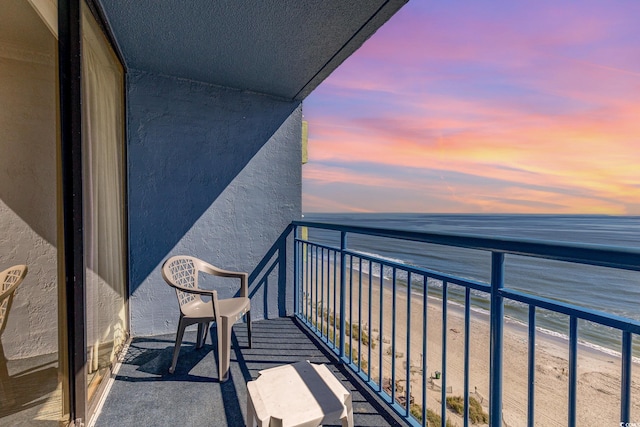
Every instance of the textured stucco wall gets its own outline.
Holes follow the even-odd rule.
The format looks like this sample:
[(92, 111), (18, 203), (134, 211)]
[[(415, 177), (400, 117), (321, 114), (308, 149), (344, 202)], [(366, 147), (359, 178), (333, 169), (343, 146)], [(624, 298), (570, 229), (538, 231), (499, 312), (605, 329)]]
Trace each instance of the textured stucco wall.
[(0, 99), (3, 105), (0, 109), (0, 201), (0, 271), (16, 264), (26, 264), (29, 270), (25, 279), (15, 292), (13, 303), (8, 315), (6, 327), (1, 337), (3, 349), (8, 360), (57, 352), (57, 304), (56, 179), (56, 96), (55, 61), (53, 55), (54, 41), (51, 37), (51, 43), (40, 47), (41, 51), (33, 51), (21, 46), (0, 44)]
[[(250, 272), (250, 292), (252, 296), (252, 319), (269, 318), (290, 313), (292, 308), (292, 264), (284, 259), (291, 255), (291, 237), (286, 227), (301, 214), (301, 107), (299, 102), (284, 101), (257, 94), (238, 91), (191, 81), (131, 70), (127, 77), (130, 288), (131, 331), (134, 336), (175, 333), (179, 314), (175, 291), (163, 282), (160, 271), (161, 264), (169, 255), (192, 254), (222, 268)], [(232, 296), (239, 284), (204, 283), (205, 287), (217, 285), (222, 297)]]

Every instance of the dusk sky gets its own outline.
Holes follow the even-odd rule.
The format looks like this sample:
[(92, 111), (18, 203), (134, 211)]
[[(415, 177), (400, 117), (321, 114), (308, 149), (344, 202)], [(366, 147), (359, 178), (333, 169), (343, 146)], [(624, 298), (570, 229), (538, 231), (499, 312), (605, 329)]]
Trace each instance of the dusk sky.
[(306, 99), (302, 110), (309, 125), (309, 163), (303, 166), (303, 212), (550, 213), (640, 215), (640, 0), (538, 0), (524, 1), (502, 0), (412, 0)]

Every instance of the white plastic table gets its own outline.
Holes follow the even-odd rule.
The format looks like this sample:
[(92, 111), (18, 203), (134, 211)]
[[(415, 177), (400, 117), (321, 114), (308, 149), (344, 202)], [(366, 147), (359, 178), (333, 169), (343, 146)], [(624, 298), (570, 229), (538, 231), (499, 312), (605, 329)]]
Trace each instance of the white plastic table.
[(247, 383), (248, 394), (247, 401), (247, 427), (316, 427), (326, 422), (341, 420), (343, 427), (353, 427), (353, 415), (351, 394), (324, 364), (312, 364), (307, 361), (302, 361), (294, 364), (286, 365), (260, 371), (258, 379)]

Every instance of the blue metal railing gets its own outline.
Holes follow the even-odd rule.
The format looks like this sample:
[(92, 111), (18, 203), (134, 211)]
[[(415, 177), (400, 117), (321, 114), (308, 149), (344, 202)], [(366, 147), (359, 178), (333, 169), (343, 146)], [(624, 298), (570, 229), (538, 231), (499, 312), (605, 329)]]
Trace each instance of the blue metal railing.
[[(631, 394), (632, 337), (640, 333), (640, 322), (633, 320), (505, 288), (504, 279), (505, 254), (510, 254), (635, 271), (640, 271), (640, 251), (622, 248), (537, 241), (417, 232), (301, 221), (294, 221), (294, 245), (295, 315), (318, 335), (347, 365), (397, 412), (413, 426), (426, 426), (428, 414), (427, 401), (427, 300), (431, 281), (442, 283), (442, 364), (439, 374), (441, 424), (445, 427), (447, 416), (447, 291), (452, 286), (464, 287), (464, 338), (463, 418), (465, 427), (469, 425), (470, 392), (469, 385), (469, 348), (471, 291), (488, 295), (490, 302), (489, 408), (489, 424), (493, 427), (502, 426), (503, 380), (503, 336), (505, 299), (528, 305), (528, 390), (527, 423), (533, 427), (535, 418), (535, 353), (536, 309), (543, 309), (569, 316), (568, 426), (576, 425), (578, 331), (578, 320), (582, 319), (618, 330), (622, 333), (621, 361), (620, 422), (630, 423)], [(419, 267), (407, 265), (348, 249), (347, 238), (349, 234), (355, 234), (481, 250), (491, 252), (491, 281), (485, 283)], [(421, 343), (418, 369), (411, 365), (412, 303), (411, 290), (419, 286), (422, 296)], [(340, 233), (340, 247), (333, 246), (300, 238), (299, 227), (333, 230)], [(420, 404), (412, 402), (411, 384), (416, 375), (422, 390)], [(398, 282), (404, 281), (407, 289), (407, 306), (398, 307)], [(405, 346), (400, 348), (395, 325), (406, 318)], [(404, 369), (397, 370), (396, 360), (403, 351), (407, 353)], [(391, 316), (391, 337), (385, 336), (385, 316)], [(363, 280), (363, 261), (368, 264), (368, 277)], [(362, 314), (363, 297), (368, 303), (368, 313)], [(379, 269), (379, 284), (372, 272), (374, 267)], [(373, 362), (377, 364), (377, 371), (372, 370)], [(399, 279), (399, 273), (407, 279)], [(378, 331), (378, 339), (372, 336)]]

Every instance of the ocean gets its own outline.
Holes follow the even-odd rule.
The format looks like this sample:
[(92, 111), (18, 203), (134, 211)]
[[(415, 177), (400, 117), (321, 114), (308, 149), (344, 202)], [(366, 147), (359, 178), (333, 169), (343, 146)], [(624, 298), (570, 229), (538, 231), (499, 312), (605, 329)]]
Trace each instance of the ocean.
[[(393, 214), (348, 213), (326, 214), (308, 213), (304, 215), (305, 220), (322, 222), (429, 232), (590, 244), (640, 249), (640, 217), (581, 215)], [(640, 272), (627, 271), (511, 255), (505, 255), (505, 287), (640, 321)], [(491, 256), (489, 252), (374, 237), (349, 234), (348, 245), (350, 249), (402, 263), (488, 283), (490, 279)], [(579, 321), (579, 341), (589, 347), (612, 354), (619, 354), (621, 346), (621, 334), (617, 331), (585, 321)], [(538, 309), (536, 323), (539, 332), (568, 340), (569, 316)], [(520, 303), (505, 301), (505, 315), (509, 321), (527, 324), (528, 308)], [(340, 233), (329, 230), (309, 229), (309, 240), (339, 247)], [(486, 314), (490, 308), (488, 294), (474, 291), (472, 295), (472, 310)], [(464, 290), (457, 286), (448, 286), (449, 303), (460, 305), (464, 303)], [(442, 296), (442, 284), (436, 281), (430, 281), (429, 295), (437, 298)], [(634, 336), (634, 358), (640, 359), (640, 341)], [(421, 287), (414, 284), (411, 292), (422, 293)], [(374, 264), (373, 274), (379, 277), (381, 269)], [(390, 276), (390, 271), (381, 272), (385, 277)], [(369, 267), (365, 264), (362, 268), (367, 272)], [(406, 288), (406, 281), (399, 278)]]

